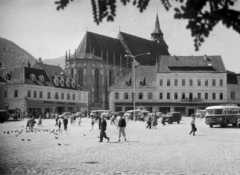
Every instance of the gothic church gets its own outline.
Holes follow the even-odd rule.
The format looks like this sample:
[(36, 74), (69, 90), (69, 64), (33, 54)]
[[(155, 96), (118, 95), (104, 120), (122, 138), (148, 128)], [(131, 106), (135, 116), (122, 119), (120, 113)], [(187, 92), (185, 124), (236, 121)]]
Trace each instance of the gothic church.
[(136, 61), (142, 65), (155, 65), (157, 59), (161, 55), (170, 55), (168, 51), (168, 47), (163, 38), (163, 34), (160, 28), (159, 20), (157, 15), (153, 33), (151, 33), (151, 40), (144, 39), (136, 36), (121, 32), (120, 31), (116, 39), (106, 36), (90, 32), (87, 32), (73, 55), (66, 52), (65, 63), (65, 70), (75, 81), (78, 84), (85, 90), (89, 91), (88, 104), (88, 110), (101, 109), (109, 109), (109, 87), (116, 83), (120, 79), (128, 73), (131, 72), (131, 64), (133, 61), (132, 57), (125, 57), (125, 55), (136, 55), (149, 52), (151, 55), (143, 55), (136, 58)]

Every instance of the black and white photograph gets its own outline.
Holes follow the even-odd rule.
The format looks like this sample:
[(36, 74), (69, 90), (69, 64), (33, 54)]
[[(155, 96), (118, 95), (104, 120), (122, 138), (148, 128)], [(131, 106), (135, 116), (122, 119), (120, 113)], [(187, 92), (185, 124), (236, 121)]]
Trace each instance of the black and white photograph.
[(240, 0), (91, 0), (0, 0), (0, 175), (240, 175)]

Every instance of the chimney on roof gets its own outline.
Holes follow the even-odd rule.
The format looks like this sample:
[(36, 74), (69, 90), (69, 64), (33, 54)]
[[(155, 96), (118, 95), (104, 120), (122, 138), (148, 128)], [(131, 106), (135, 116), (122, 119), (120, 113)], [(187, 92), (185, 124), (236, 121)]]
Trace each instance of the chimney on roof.
[(28, 60), (27, 67), (30, 68), (31, 66), (31, 65), (29, 61)]
[(40, 56), (38, 59), (38, 63), (42, 63), (42, 58)]

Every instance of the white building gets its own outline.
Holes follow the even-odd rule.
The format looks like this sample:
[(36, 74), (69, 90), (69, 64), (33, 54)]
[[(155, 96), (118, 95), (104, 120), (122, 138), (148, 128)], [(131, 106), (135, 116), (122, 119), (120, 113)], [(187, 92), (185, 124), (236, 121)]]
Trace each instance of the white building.
[[(136, 83), (135, 87), (136, 97), (136, 108), (143, 108), (153, 112), (161, 111), (165, 113), (171, 111), (181, 111), (184, 115), (189, 115), (193, 113), (198, 109), (206, 108), (208, 106), (228, 103), (227, 91), (227, 73), (224, 65), (221, 56), (160, 56), (160, 57), (156, 66), (141, 66), (136, 69)], [(133, 99), (129, 94), (133, 93), (134, 86), (131, 80), (134, 79), (131, 72), (110, 89), (110, 109), (113, 111), (124, 111), (133, 109)], [(128, 99), (126, 99), (126, 94), (128, 94)]]
[(61, 76), (57, 73), (54, 77), (48, 75), (43, 69), (39, 69), (20, 66), (22, 67), (4, 68), (0, 68), (0, 74), (7, 82), (4, 88), (4, 102), (6, 108), (11, 109), (20, 109), (21, 111), (25, 111), (33, 113), (37, 113), (56, 112), (61, 113), (67, 111), (75, 112), (78, 111), (87, 111), (88, 92), (82, 90), (82, 88), (75, 84), (73, 80), (67, 77), (63, 73)]

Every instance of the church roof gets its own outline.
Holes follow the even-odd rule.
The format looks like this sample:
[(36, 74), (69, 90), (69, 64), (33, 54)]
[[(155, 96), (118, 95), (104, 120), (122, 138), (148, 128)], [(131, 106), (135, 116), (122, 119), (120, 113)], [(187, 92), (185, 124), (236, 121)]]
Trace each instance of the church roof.
[[(108, 56), (108, 63), (113, 64), (114, 62), (114, 57), (116, 58), (115, 60), (115, 64), (120, 64), (120, 57), (122, 57), (122, 64), (125, 64), (126, 62), (126, 58), (125, 60), (124, 56), (126, 53), (124, 48), (119, 40), (117, 39), (102, 35), (90, 32), (86, 32), (86, 33), (83, 39), (76, 50), (76, 58), (84, 58), (86, 54), (87, 53), (91, 53), (101, 58), (102, 56), (104, 61), (107, 61), (107, 54)], [(71, 57), (74, 57), (75, 56), (75, 52), (74, 55)]]
[[(128, 54), (136, 55), (149, 52), (152, 54), (150, 55), (146, 55), (135, 58), (142, 65), (155, 65), (157, 58), (161, 55), (169, 55), (167, 48), (162, 45), (151, 40), (149, 40), (132, 35), (120, 31), (117, 38), (113, 38), (106, 36), (90, 32), (87, 32), (75, 52), (71, 57), (71, 60), (75, 58), (80, 59), (96, 56), (103, 59), (103, 61), (107, 62), (107, 58), (109, 64), (114, 64), (114, 56), (115, 58), (115, 64), (119, 66), (120, 62), (125, 65), (133, 60), (129, 57), (131, 60), (127, 61), (129, 59), (124, 56)], [(121, 61), (122, 58), (122, 63)]]
[[(157, 66), (139, 66), (135, 68), (136, 85), (135, 88), (137, 89), (152, 88), (156, 88), (157, 69)], [(133, 73), (131, 72), (125, 76), (118, 81), (117, 83), (110, 87), (110, 89), (133, 89)]]
[(158, 59), (160, 55), (170, 55), (167, 49), (162, 45), (151, 40), (149, 40), (132, 35), (126, 33), (120, 32), (118, 36), (118, 37), (120, 40), (133, 56), (138, 54), (150, 52), (150, 55), (145, 55), (138, 57), (136, 57), (136, 61), (140, 63), (142, 65), (154, 65), (156, 64), (156, 60)]
[(226, 72), (226, 70), (223, 62), (221, 56), (208, 56), (204, 55), (206, 56), (161, 56), (158, 61), (158, 72), (161, 73), (180, 72)]
[(156, 17), (155, 27), (154, 30), (152, 34), (156, 34), (163, 35), (163, 34), (160, 28), (160, 22), (159, 24), (158, 14)]

